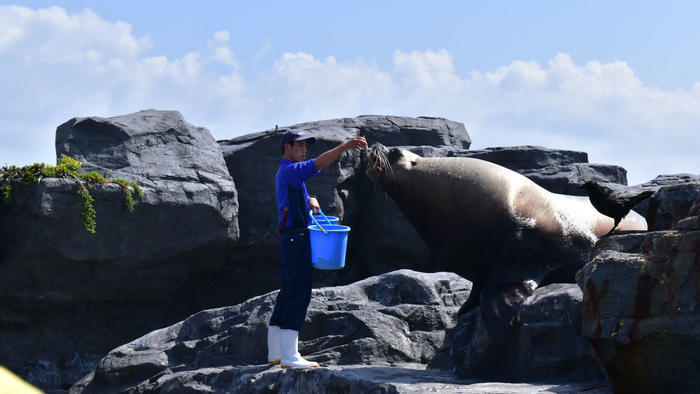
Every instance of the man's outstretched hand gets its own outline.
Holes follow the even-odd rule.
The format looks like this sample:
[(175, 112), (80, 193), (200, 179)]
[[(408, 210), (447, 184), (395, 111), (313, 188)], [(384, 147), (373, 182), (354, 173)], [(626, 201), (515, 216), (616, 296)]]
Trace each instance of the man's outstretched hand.
[(344, 150), (355, 149), (365, 149), (369, 146), (368, 145), (365, 138), (363, 137), (355, 137), (343, 143), (344, 149)]
[(339, 158), (342, 154), (344, 152), (348, 150), (353, 149), (367, 148), (367, 143), (364, 137), (355, 137), (338, 145), (334, 148), (327, 151), (318, 156), (315, 160), (315, 166), (318, 171), (326, 167)]

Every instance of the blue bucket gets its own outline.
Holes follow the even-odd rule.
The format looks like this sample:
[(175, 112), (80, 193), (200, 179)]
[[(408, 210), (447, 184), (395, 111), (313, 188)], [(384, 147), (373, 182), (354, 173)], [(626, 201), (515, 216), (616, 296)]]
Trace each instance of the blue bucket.
[[(350, 230), (349, 226), (334, 224), (326, 224), (331, 222), (331, 218), (335, 218), (337, 224), (337, 218), (327, 216), (319, 209), (319, 216), (314, 216), (310, 209), (309, 214), (315, 224), (308, 227), (310, 235), (311, 253), (312, 264), (314, 268), (325, 270), (338, 270), (344, 268), (348, 234)], [(322, 219), (316, 219), (320, 216)]]
[(313, 215), (313, 219), (314, 219), (316, 223), (318, 223), (322, 225), (327, 224), (338, 224), (339, 220), (339, 218), (335, 216), (331, 216)]
[(311, 253), (311, 260), (314, 268), (324, 270), (338, 270), (344, 268), (347, 245), (347, 241), (350, 229), (348, 226), (333, 224), (327, 225), (321, 224), (321, 226), (317, 225), (308, 226), (310, 235)]

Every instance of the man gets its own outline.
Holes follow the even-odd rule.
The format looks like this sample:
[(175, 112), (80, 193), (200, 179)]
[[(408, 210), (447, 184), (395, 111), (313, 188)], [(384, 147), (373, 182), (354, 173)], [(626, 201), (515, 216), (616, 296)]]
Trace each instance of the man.
[(320, 207), (316, 198), (308, 194), (305, 181), (315, 175), (339, 158), (342, 153), (350, 149), (367, 148), (367, 143), (364, 137), (355, 137), (323, 153), (315, 159), (306, 160), (307, 146), (316, 142), (315, 138), (300, 130), (289, 130), (282, 136), (281, 147), (283, 155), (276, 177), (276, 195), (280, 233), (278, 251), (282, 283), (269, 324), (268, 335), (268, 362), (273, 365), (280, 364), (282, 368), (301, 368), (318, 367), (317, 363), (305, 360), (298, 352), (298, 334), (302, 327), (311, 297), (312, 269), (308, 226), (310, 223), (309, 210), (318, 213)]

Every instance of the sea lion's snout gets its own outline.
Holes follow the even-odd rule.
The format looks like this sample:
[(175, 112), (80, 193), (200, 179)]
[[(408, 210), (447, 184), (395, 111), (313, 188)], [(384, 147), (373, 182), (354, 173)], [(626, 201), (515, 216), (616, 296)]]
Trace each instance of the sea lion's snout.
[(385, 146), (380, 143), (375, 143), (367, 149), (366, 158), (368, 160), (369, 164), (368, 168), (366, 172), (370, 177), (376, 180), (384, 173), (387, 171), (391, 171), (391, 166), (387, 158), (389, 151)]

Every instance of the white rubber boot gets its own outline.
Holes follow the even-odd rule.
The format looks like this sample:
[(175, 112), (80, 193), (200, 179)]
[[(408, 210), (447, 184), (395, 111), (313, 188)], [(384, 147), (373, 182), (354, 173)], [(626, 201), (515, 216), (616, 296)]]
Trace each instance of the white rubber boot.
[(282, 356), (281, 363), (281, 368), (310, 368), (320, 366), (315, 362), (305, 360), (298, 351), (298, 330), (280, 329), (280, 339)]
[(267, 339), (268, 353), (268, 363), (271, 365), (276, 365), (280, 364), (281, 360), (280, 333), (280, 326), (269, 326), (268, 331)]

